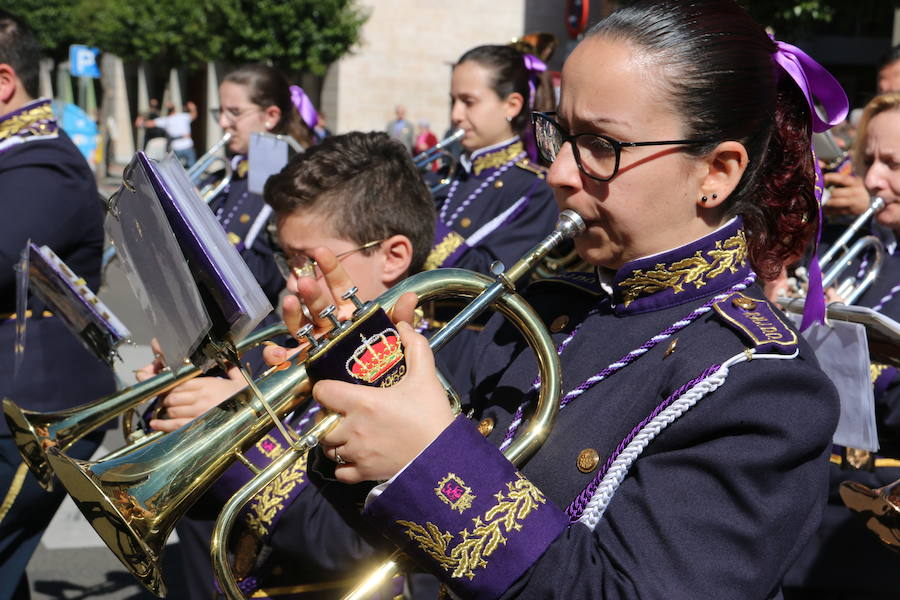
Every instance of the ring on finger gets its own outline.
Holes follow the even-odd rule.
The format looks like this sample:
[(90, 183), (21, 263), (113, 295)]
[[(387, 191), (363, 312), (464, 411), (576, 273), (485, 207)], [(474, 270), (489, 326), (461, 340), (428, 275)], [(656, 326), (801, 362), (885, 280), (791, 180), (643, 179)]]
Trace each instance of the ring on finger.
[(335, 448), (334, 453), (334, 458), (335, 462), (339, 465), (342, 465), (347, 464), (348, 461), (342, 457), (340, 455), (337, 448)]

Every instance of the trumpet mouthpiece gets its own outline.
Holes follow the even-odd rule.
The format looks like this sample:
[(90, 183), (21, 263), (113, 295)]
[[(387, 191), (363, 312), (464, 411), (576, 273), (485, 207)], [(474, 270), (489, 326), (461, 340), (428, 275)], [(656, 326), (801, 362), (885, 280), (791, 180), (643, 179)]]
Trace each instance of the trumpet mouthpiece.
[(568, 238), (576, 237), (585, 231), (586, 226), (582, 218), (574, 211), (570, 209), (566, 209), (560, 213), (555, 229)]

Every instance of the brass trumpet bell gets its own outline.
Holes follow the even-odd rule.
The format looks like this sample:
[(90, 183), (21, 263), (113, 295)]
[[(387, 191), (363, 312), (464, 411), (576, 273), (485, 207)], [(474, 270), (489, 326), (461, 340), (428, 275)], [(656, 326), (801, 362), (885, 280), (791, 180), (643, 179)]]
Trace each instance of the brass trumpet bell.
[[(177, 369), (164, 371), (151, 378), (87, 404), (58, 412), (42, 413), (21, 408), (8, 398), (3, 399), (3, 411), (9, 427), (24, 462), (43, 488), (50, 492), (53, 488), (53, 474), (48, 461), (47, 450), (54, 448), (61, 452), (98, 427), (149, 400), (172, 389), (182, 383), (199, 375), (201, 371), (192, 365), (183, 365)], [(238, 344), (237, 351), (243, 352), (269, 339), (288, 333), (284, 325), (280, 323), (254, 333)]]

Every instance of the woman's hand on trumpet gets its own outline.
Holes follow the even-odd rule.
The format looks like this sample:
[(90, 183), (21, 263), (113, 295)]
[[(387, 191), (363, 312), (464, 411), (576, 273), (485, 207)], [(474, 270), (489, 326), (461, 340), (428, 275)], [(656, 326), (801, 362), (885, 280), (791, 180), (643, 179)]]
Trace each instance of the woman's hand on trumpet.
[(415, 331), (409, 323), (402, 321), (396, 324), (404, 349), (406, 373), (398, 383), (388, 388), (380, 388), (329, 380), (317, 382), (313, 389), (313, 396), (326, 409), (344, 415), (339, 424), (320, 441), (326, 455), (337, 463), (335, 477), (343, 483), (356, 483), (361, 481), (390, 479), (421, 453), (455, 419), (446, 395), (437, 378), (433, 354), (426, 339)]

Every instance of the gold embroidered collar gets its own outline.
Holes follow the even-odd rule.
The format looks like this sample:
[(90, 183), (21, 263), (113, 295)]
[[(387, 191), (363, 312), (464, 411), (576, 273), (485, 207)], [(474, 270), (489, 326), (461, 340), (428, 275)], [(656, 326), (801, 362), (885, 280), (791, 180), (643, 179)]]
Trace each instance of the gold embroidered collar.
[(677, 305), (727, 289), (745, 278), (750, 272), (746, 236), (741, 226), (741, 218), (736, 218), (720, 229), (694, 242), (673, 250), (629, 263), (621, 268), (615, 275), (614, 298), (617, 312), (644, 312)]
[(16, 136), (28, 137), (40, 135), (49, 135), (57, 132), (57, 125), (54, 117), (50, 100), (46, 99), (40, 99), (29, 104), (0, 118), (0, 142)]
[(475, 157), (473, 162), (472, 169), (473, 175), (478, 176), (484, 170), (501, 167), (524, 151), (524, 144), (518, 139), (512, 143), (499, 149), (484, 153)]

